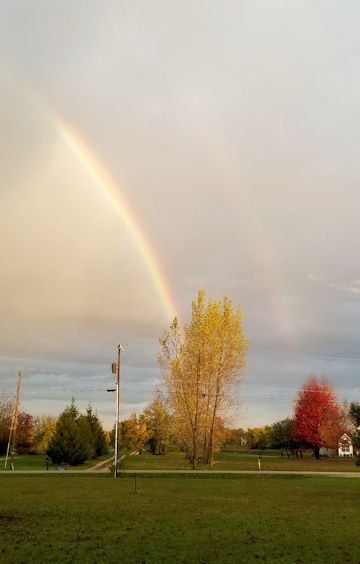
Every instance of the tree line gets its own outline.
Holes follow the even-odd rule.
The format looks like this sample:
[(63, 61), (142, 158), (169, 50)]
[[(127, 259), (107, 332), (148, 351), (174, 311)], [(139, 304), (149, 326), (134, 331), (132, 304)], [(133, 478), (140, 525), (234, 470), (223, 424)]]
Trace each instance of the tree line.
[[(16, 453), (21, 454), (45, 454), (49, 456), (54, 464), (63, 464), (77, 465), (89, 459), (95, 459), (108, 451), (109, 434), (105, 432), (99, 419), (90, 404), (85, 413), (81, 414), (73, 399), (70, 405), (66, 407), (58, 417), (48, 415), (35, 417), (25, 412), (18, 413), (18, 422), (16, 434)], [(7, 450), (10, 430), (13, 422), (14, 402), (6, 398), (6, 400), (0, 400), (0, 454), (5, 454)]]
[(346, 433), (350, 436), (355, 447), (360, 449), (360, 403), (354, 401), (349, 405), (346, 401), (342, 407), (337, 399), (334, 389), (326, 378), (318, 379), (312, 375), (298, 393), (295, 399), (295, 403), (293, 417), (288, 417), (271, 425), (258, 428), (249, 428), (246, 432), (242, 430), (242, 436), (246, 439), (246, 443), (250, 448), (261, 450), (268, 448), (273, 448), (285, 451), (288, 456), (292, 453), (307, 448), (314, 448), (314, 455), (319, 459), (320, 447), (331, 449), (332, 456), (336, 455), (341, 437)]
[[(293, 416), (262, 427), (243, 429), (230, 429), (223, 424), (217, 427), (217, 450), (226, 445), (240, 445), (244, 443), (248, 448), (261, 451), (265, 449), (278, 449), (287, 456), (310, 448), (314, 449), (315, 456), (319, 457), (319, 450), (322, 446), (331, 449), (332, 455), (336, 455), (340, 438), (345, 433), (351, 436), (354, 446), (360, 449), (360, 403), (355, 402), (341, 406), (330, 383), (324, 378), (319, 380), (313, 375), (299, 391), (296, 398)], [(190, 445), (188, 437), (178, 433), (179, 427), (175, 417), (169, 410), (168, 402), (162, 394), (158, 394), (154, 401), (147, 406), (141, 414), (133, 413), (130, 418), (120, 423), (119, 440), (120, 446), (133, 450), (140, 450), (146, 447), (154, 454), (162, 454), (170, 450), (180, 450), (187, 454)]]
[[(134, 450), (140, 450), (147, 446), (154, 455), (162, 455), (166, 450), (175, 449), (184, 451), (192, 467), (202, 463), (212, 466), (215, 454), (229, 438), (229, 429), (246, 363), (248, 341), (243, 331), (241, 307), (236, 307), (226, 296), (222, 301), (206, 300), (205, 292), (201, 290), (192, 304), (192, 313), (190, 322), (181, 326), (175, 317), (159, 340), (158, 362), (162, 376), (162, 385), (153, 401), (138, 415), (134, 413), (119, 425), (119, 445)], [(355, 445), (359, 445), (360, 407), (356, 402), (342, 410), (330, 382), (311, 377), (297, 394), (293, 416), (263, 428), (249, 429), (246, 433), (247, 444), (252, 448), (263, 449), (270, 445), (288, 451), (312, 446), (317, 457), (322, 445), (335, 451), (340, 437), (345, 431), (352, 434)], [(90, 405), (85, 414), (80, 413), (73, 401), (57, 419), (51, 417), (35, 418), (25, 413), (20, 413), (16, 450), (48, 454), (54, 462), (80, 463), (87, 458), (94, 458), (107, 451), (106, 433)], [(0, 454), (5, 452), (12, 415), (11, 402), (4, 400), (0, 405)], [(113, 443), (115, 434), (113, 429), (110, 435)]]
[[(16, 449), (19, 454), (46, 454), (49, 441), (55, 430), (57, 417), (49, 415), (38, 416), (34, 416), (24, 411), (20, 411), (18, 415), (18, 421), (16, 437)], [(13, 421), (15, 403), (12, 399), (0, 398), (0, 455), (6, 454), (9, 438), (9, 434)]]

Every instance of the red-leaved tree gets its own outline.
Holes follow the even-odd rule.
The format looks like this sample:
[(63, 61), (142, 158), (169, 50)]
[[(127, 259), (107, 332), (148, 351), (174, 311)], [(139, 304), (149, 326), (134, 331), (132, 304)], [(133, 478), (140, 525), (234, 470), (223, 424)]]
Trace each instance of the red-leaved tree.
[(16, 449), (18, 453), (35, 453), (35, 420), (33, 416), (25, 412), (20, 412), (18, 415), (18, 423), (16, 435)]
[(326, 412), (324, 420), (319, 428), (319, 435), (324, 446), (331, 449), (333, 458), (336, 455), (340, 439), (344, 433), (351, 434), (351, 428), (346, 422), (346, 414), (344, 414), (344, 410), (338, 409), (337, 411), (331, 408), (330, 413)]
[(319, 450), (321, 446), (327, 446), (324, 441), (324, 432), (322, 437), (321, 429), (325, 428), (330, 420), (339, 421), (341, 417), (340, 412), (340, 408), (334, 390), (326, 378), (322, 378), (319, 382), (315, 376), (311, 376), (307, 382), (299, 391), (295, 403), (293, 427), (293, 440), (310, 445), (314, 448), (315, 456), (319, 459)]

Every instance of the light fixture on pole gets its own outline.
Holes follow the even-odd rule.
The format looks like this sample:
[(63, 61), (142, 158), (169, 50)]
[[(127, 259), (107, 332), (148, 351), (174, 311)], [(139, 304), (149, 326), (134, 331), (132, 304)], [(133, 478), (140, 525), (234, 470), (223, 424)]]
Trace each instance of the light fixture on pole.
[[(112, 363), (112, 374), (117, 374), (117, 385), (116, 389), (117, 393), (116, 398), (116, 413), (115, 436), (115, 446), (114, 467), (114, 478), (118, 477), (117, 476), (118, 452), (118, 435), (119, 413), (119, 401), (120, 395), (119, 397), (120, 381), (120, 357), (121, 353), (125, 349), (120, 345), (118, 345), (118, 359), (117, 363)], [(107, 391), (113, 391), (111, 388)]]

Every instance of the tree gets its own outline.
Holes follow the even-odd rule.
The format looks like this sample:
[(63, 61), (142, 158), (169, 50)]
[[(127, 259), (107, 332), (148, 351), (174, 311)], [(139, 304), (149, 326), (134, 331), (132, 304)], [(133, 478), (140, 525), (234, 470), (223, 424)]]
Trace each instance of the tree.
[(6, 454), (9, 438), (14, 412), (15, 407), (15, 403), (13, 399), (5, 397), (6, 398), (0, 398), (0, 454)]
[(240, 307), (234, 310), (231, 300), (225, 297), (222, 302), (210, 299), (206, 305), (205, 291), (199, 291), (197, 300), (192, 303), (192, 321), (181, 331), (175, 318), (169, 328), (159, 340), (161, 348), (158, 358), (163, 374), (170, 406), (175, 419), (175, 423), (183, 441), (187, 444), (187, 451), (194, 469), (198, 457), (202, 457), (205, 462), (212, 466), (216, 440), (217, 427), (227, 413), (231, 402), (231, 396), (235, 394), (242, 375), (247, 349), (247, 340), (242, 330), (242, 313)]
[(90, 439), (94, 452), (92, 457), (96, 458), (108, 452), (108, 446), (105, 432), (99, 419), (96, 413), (94, 413), (90, 404), (89, 403), (85, 416), (89, 426), (90, 432)]
[(352, 402), (350, 405), (350, 409), (349, 411), (350, 415), (353, 420), (355, 426), (358, 427), (360, 426), (360, 402)]
[(107, 447), (106, 436), (98, 416), (94, 413), (90, 404), (87, 409), (85, 414), (80, 414), (73, 398), (71, 404), (67, 406), (58, 419), (56, 423), (55, 429), (48, 444), (47, 453), (55, 463), (67, 463), (73, 465), (81, 464), (84, 460), (96, 458), (102, 454), (107, 453)]
[(56, 425), (57, 417), (49, 415), (43, 415), (35, 418), (35, 449), (38, 454), (45, 454), (48, 448), (50, 440), (54, 434), (56, 429)]
[(320, 428), (326, 429), (328, 425), (328, 421), (332, 419), (337, 420), (339, 416), (340, 410), (335, 393), (333, 389), (326, 378), (318, 381), (316, 377), (312, 376), (299, 392), (295, 401), (295, 405), (293, 425), (293, 436), (296, 441), (307, 444), (313, 447), (315, 455), (319, 459), (319, 450), (321, 446), (326, 446), (324, 443), (324, 438), (322, 438)]
[(350, 406), (350, 408), (349, 412), (354, 424), (354, 425), (357, 428), (353, 431), (352, 435), (353, 443), (359, 450), (360, 448), (360, 402), (352, 402)]
[(241, 445), (242, 440), (246, 437), (246, 432), (243, 428), (240, 428), (236, 429), (228, 429), (226, 441), (226, 444), (233, 445)]
[(344, 433), (348, 431), (348, 429), (344, 424), (343, 418), (341, 410), (333, 410), (332, 408), (330, 413), (326, 411), (325, 412), (323, 421), (319, 428), (319, 436), (323, 445), (331, 449), (333, 458), (336, 456), (340, 438), (341, 438)]
[(79, 425), (79, 412), (73, 399), (71, 404), (61, 413), (57, 421), (55, 432), (50, 441), (47, 451), (47, 453), (55, 464), (59, 464), (64, 463), (72, 465), (78, 465), (85, 461), (88, 455), (89, 450), (87, 433), (84, 434), (83, 424)]
[(272, 431), (273, 433), (272, 427), (268, 426), (257, 428), (249, 428), (246, 435), (247, 443), (250, 448), (255, 449), (263, 450), (270, 447), (272, 440)]
[(82, 437), (82, 440), (86, 446), (86, 453), (85, 460), (95, 459), (96, 457), (95, 449), (93, 439), (92, 433), (89, 421), (86, 414), (80, 414), (76, 422)]
[(126, 422), (127, 426), (126, 437), (127, 445), (130, 449), (135, 450), (140, 450), (144, 448), (150, 437), (150, 432), (147, 428), (144, 416), (140, 415), (138, 418), (135, 412), (131, 414), (131, 416)]
[(18, 422), (16, 436), (16, 451), (19, 453), (26, 453), (35, 454), (36, 450), (35, 431), (35, 418), (31, 415), (25, 412), (20, 412), (18, 415)]
[(159, 455), (165, 453), (165, 444), (170, 432), (171, 417), (167, 409), (165, 400), (159, 393), (150, 404), (144, 409), (143, 416), (148, 430), (150, 434), (149, 443), (151, 450), (154, 455)]
[(292, 430), (292, 421), (289, 417), (285, 419), (274, 423), (272, 427), (273, 428), (272, 439), (273, 447), (281, 449), (282, 452), (284, 449), (289, 459), (291, 450), (295, 447)]

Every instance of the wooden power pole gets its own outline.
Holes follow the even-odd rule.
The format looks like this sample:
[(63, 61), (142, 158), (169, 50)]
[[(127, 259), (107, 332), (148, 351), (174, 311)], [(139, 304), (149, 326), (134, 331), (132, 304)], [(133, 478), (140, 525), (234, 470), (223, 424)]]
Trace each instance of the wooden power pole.
[(18, 413), (19, 397), (20, 393), (21, 375), (21, 370), (19, 370), (18, 382), (17, 391), (16, 401), (15, 412), (12, 431), (11, 451), (10, 460), (10, 469), (14, 471), (14, 453), (16, 446), (16, 434), (18, 419)]

